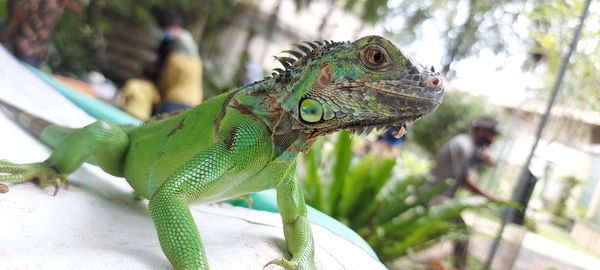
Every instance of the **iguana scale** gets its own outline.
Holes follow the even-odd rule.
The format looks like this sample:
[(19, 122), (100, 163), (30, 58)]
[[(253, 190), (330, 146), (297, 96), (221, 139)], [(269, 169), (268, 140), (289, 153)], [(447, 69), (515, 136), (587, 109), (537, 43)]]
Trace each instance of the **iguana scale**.
[(405, 124), (435, 110), (442, 100), (443, 84), (440, 75), (433, 70), (418, 64), (387, 40), (377, 36), (367, 36), (353, 42), (308, 42), (296, 45), (296, 50), (284, 51), (289, 57), (275, 57), (283, 64), (284, 69), (275, 69), (271, 77), (211, 99), (196, 107), (168, 116), (156, 118), (140, 126), (123, 126), (100, 121), (78, 129), (65, 128), (48, 122), (2, 102), (5, 111), (35, 136), (54, 149), (49, 158), (43, 162), (28, 164), (17, 164), (7, 161), (0, 161), (0, 182), (16, 183), (37, 179), (42, 187), (55, 186), (56, 190), (84, 162), (94, 163), (110, 174), (125, 178), (137, 193), (149, 200), (149, 211), (158, 233), (161, 247), (174, 269), (209, 269), (200, 235), (188, 207), (189, 202), (214, 202), (272, 188), (277, 190), (277, 201), (283, 223), (286, 243), (292, 259), (278, 258), (268, 263), (279, 265), (287, 269), (314, 269), (314, 242), (307, 219), (303, 195), (295, 175), (295, 165), (298, 154), (307, 150), (317, 137), (340, 130), (346, 129), (359, 133), (377, 128), (394, 128), (397, 134), (402, 134)]

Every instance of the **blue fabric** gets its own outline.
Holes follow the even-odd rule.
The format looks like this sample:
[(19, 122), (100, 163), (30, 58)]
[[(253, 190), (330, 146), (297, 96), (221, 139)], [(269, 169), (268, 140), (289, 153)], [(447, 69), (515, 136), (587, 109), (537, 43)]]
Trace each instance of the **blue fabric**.
[[(399, 138), (396, 138), (394, 134), (394, 128), (391, 128), (379, 137), (379, 141), (380, 140), (392, 146), (399, 146), (403, 144), (407, 139), (409, 135), (406, 134)], [(408, 129), (408, 125), (406, 128)]]
[(169, 113), (174, 112), (190, 108), (193, 106), (186, 104), (177, 102), (169, 101), (162, 101), (160, 102), (158, 114)]

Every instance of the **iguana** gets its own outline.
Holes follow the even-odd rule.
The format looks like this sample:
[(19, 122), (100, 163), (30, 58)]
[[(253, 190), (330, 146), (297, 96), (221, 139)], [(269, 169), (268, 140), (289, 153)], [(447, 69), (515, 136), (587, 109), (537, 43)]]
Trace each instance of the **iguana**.
[(405, 132), (404, 125), (436, 109), (443, 98), (443, 81), (438, 73), (417, 63), (386, 39), (378, 36), (367, 36), (352, 42), (315, 41), (296, 45), (294, 50), (283, 51), (289, 56), (275, 57), (284, 67), (275, 69), (272, 76), (213, 98), (196, 107), (171, 115), (155, 118), (140, 126), (125, 126), (99, 121), (78, 129), (65, 128), (48, 122), (2, 102), (5, 112), (35, 136), (55, 150), (43, 163), (17, 164), (5, 160), (0, 162), (0, 182), (16, 183), (37, 179), (42, 187), (55, 186), (55, 194), (61, 184), (66, 183), (67, 177), (84, 162), (95, 164), (110, 174), (125, 178), (137, 194), (149, 199), (149, 211), (158, 233), (161, 248), (174, 269), (208, 269), (208, 264), (198, 230), (188, 207), (189, 202), (214, 202), (272, 188), (276, 189), (278, 206), (282, 218), (286, 243), (292, 259), (278, 258), (268, 262), (289, 269), (314, 269), (314, 244), (302, 191), (295, 174), (296, 160), (299, 153), (306, 151), (319, 136), (345, 129), (358, 133), (391, 128), (399, 135)]

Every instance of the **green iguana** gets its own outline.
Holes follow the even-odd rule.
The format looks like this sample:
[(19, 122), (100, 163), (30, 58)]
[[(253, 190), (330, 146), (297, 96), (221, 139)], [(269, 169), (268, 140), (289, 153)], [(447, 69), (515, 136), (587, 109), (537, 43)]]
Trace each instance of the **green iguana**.
[(304, 45), (295, 44), (296, 49), (285, 51), (289, 57), (276, 57), (285, 69), (275, 69), (271, 77), (211, 99), (196, 107), (171, 115), (156, 118), (140, 126), (123, 126), (100, 121), (78, 129), (60, 127), (1, 102), (7, 114), (42, 141), (54, 149), (50, 157), (43, 162), (28, 164), (15, 164), (8, 161), (0, 161), (0, 182), (16, 183), (37, 179), (42, 187), (55, 186), (55, 194), (61, 184), (66, 183), (68, 175), (74, 171), (84, 162), (95, 164), (110, 174), (125, 178), (137, 194), (149, 199), (149, 211), (158, 233), (161, 247), (174, 269), (209, 269), (199, 232), (188, 207), (189, 202), (214, 202), (272, 188), (277, 190), (277, 201), (283, 223), (285, 240), (292, 259), (277, 258), (267, 264), (274, 264), (289, 269), (314, 269), (314, 244), (301, 188), (296, 178), (295, 167), (297, 155), (307, 150), (319, 136), (345, 129), (359, 133), (391, 128), (399, 135), (405, 132), (404, 125), (436, 109), (443, 98), (443, 83), (438, 73), (415, 62), (389, 41), (379, 36), (367, 36), (353, 42), (308, 42)]

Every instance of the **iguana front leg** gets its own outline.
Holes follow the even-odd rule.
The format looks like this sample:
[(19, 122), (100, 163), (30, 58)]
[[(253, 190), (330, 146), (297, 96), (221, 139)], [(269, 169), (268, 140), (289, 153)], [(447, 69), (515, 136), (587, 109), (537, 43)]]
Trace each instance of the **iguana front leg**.
[(149, 210), (157, 230), (161, 247), (175, 269), (209, 269), (208, 264), (197, 227), (188, 207), (188, 203), (193, 200), (220, 199), (230, 191), (235, 194), (240, 189), (241, 181), (264, 168), (271, 155), (271, 145), (265, 142), (270, 138), (263, 127), (250, 121), (241, 121), (246, 119), (238, 116), (240, 121), (233, 123), (225, 122), (228, 126), (220, 134), (220, 139), (188, 161), (171, 176), (167, 178), (150, 199)]
[(198, 230), (188, 206), (189, 201), (206, 195), (208, 189), (218, 183), (226, 170), (232, 167), (231, 153), (226, 150), (222, 143), (217, 143), (199, 154), (189, 161), (172, 176), (164, 182), (151, 198), (149, 204), (149, 210), (157, 231), (161, 248), (175, 269), (208, 269), (209, 267)]
[[(208, 264), (200, 237), (196, 225), (188, 207), (188, 202), (186, 192), (174, 186), (163, 189), (155, 194), (150, 201), (149, 205), (149, 209), (158, 234), (161, 247), (174, 269), (208, 269)], [(173, 180), (173, 182), (178, 182), (178, 180)]]
[(277, 187), (277, 202), (282, 219), (287, 247), (292, 256), (291, 261), (284, 258), (277, 258), (266, 265), (274, 264), (279, 265), (287, 269), (316, 269), (314, 262), (314, 243), (311, 229), (307, 217), (307, 212), (303, 194), (296, 177), (296, 173), (295, 166), (293, 166), (281, 183)]

